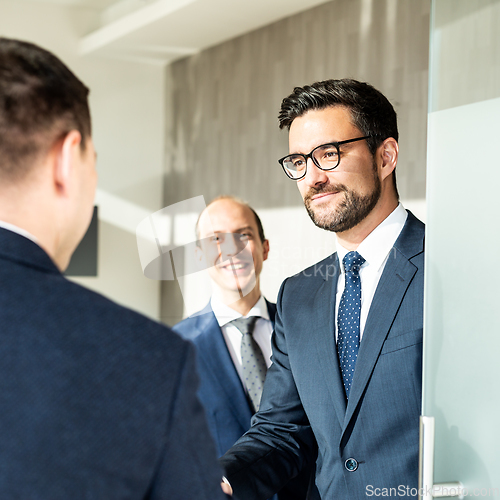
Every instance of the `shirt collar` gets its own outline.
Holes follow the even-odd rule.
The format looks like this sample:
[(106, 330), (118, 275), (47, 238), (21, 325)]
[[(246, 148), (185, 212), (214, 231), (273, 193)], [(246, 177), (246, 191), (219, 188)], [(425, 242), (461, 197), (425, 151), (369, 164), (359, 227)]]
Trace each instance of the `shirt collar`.
[[(395, 210), (364, 239), (357, 248), (357, 252), (364, 258), (366, 262), (363, 266), (373, 266), (374, 270), (378, 271), (385, 261), (387, 256), (394, 245), (407, 219), (407, 213), (400, 202)], [(337, 254), (340, 262), (341, 272), (344, 273), (343, 259), (348, 252), (337, 240)]]
[[(235, 319), (242, 317), (242, 315), (221, 301), (217, 296), (213, 295), (211, 298), (211, 306), (219, 325), (221, 327), (226, 325)], [(270, 320), (266, 302), (262, 294), (259, 299), (246, 316), (246, 317), (255, 316)]]
[(33, 235), (24, 229), (17, 226), (13, 224), (3, 221), (0, 220), (0, 227), (18, 234), (25, 237), (30, 240), (39, 245), (37, 238)]

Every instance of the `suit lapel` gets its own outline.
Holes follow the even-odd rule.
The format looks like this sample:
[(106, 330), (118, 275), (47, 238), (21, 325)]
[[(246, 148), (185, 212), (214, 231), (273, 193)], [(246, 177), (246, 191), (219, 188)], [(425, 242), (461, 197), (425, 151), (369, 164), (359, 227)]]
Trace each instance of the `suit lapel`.
[[(247, 400), (245, 391), (230, 355), (220, 327), (214, 314), (209, 305), (208, 305), (199, 317), (197, 327), (202, 333), (197, 340), (201, 359), (206, 369), (217, 382), (226, 395), (226, 400), (233, 413), (243, 428), (247, 428), (249, 416), (253, 413)], [(274, 323), (276, 311), (276, 305), (266, 300), (270, 320), (274, 328)]]
[(268, 311), (270, 321), (271, 321), (273, 329), (274, 329), (275, 320), (276, 310), (276, 304), (270, 302), (266, 300), (265, 298)]
[(364, 390), (377, 360), (382, 347), (409, 283), (418, 269), (403, 256), (398, 253), (395, 258), (391, 256), (381, 277), (370, 309), (359, 351), (345, 419), (345, 425), (347, 425)]
[(361, 342), (344, 423), (345, 430), (365, 389), (378, 357), (406, 291), (418, 268), (408, 260), (423, 251), (423, 225), (409, 212), (407, 222), (402, 232), (391, 251), (378, 285), (371, 305)]
[(202, 355), (201, 359), (207, 370), (220, 386), (226, 395), (226, 400), (232, 411), (242, 426), (246, 428), (248, 424), (248, 419), (249, 405), (241, 381), (235, 368), (228, 350), (221, 330), (216, 318), (211, 309), (210, 312), (201, 316), (198, 327), (203, 332), (198, 339), (199, 351)]
[(335, 338), (335, 302), (339, 269), (337, 254), (335, 253), (330, 257), (331, 261), (326, 265), (333, 266), (332, 272), (327, 273), (327, 278), (323, 278), (321, 283), (315, 294), (315, 309), (317, 312), (314, 319), (317, 330), (315, 333), (315, 342), (317, 349), (319, 362), (323, 372), (327, 386), (329, 390), (340, 426), (342, 427), (344, 422), (346, 410), (346, 398), (340, 371), (339, 363)]

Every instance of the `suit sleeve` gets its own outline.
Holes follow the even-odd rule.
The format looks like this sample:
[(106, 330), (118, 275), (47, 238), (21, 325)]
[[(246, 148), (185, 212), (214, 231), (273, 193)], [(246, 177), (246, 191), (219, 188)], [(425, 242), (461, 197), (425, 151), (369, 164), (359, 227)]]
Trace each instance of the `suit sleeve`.
[(252, 500), (268, 498), (278, 491), (291, 479), (315, 459), (316, 443), (296, 387), (288, 356), (286, 337), (282, 319), (286, 282), (285, 280), (278, 296), (275, 329), (272, 342), (273, 354), (272, 359), (273, 363), (267, 373), (260, 410), (252, 419), (252, 426), (220, 460), (222, 466), (234, 492), (234, 498), (240, 500)]
[(228, 498), (222, 491), (220, 485), (222, 473), (216, 459), (215, 448), (206, 423), (203, 409), (196, 395), (198, 384), (198, 377), (196, 373), (194, 348), (191, 343), (186, 343), (185, 358), (182, 363), (177, 388), (170, 411), (169, 423), (166, 434), (166, 443), (151, 490), (147, 498), (154, 500), (184, 500), (188, 498), (195, 498), (201, 500), (214, 500)]

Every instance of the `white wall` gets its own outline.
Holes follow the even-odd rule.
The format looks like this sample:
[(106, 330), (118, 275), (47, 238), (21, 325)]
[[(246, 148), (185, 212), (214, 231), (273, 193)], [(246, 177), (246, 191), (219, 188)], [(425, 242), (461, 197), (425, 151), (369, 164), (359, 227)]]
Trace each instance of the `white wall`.
[[(134, 230), (144, 212), (154, 212), (162, 207), (165, 109), (164, 111), (164, 71), (163, 67), (130, 62), (77, 56), (78, 39), (96, 25), (96, 15), (94, 11), (39, 3), (14, 0), (0, 0), (0, 35), (34, 42), (57, 54), (91, 89), (90, 102), (93, 119), (93, 136), (98, 155), (99, 190), (98, 203), (100, 207), (98, 278), (80, 278), (75, 280), (153, 318), (159, 318), (160, 296), (160, 283), (145, 278), (140, 267)], [(124, 203), (130, 210), (123, 212)]]
[[(177, 247), (184, 247), (181, 254), (176, 253), (166, 260), (161, 271), (168, 280), (164, 284), (170, 284), (169, 298), (175, 300), (175, 294), (179, 295), (176, 304), (177, 312), (184, 317), (194, 314), (205, 307), (212, 294), (212, 284), (208, 271), (201, 271), (193, 264), (196, 260), (194, 244), (195, 236), (194, 228), (199, 215), (207, 202), (202, 195), (164, 209), (146, 222), (141, 229), (143, 240), (141, 247), (141, 259), (144, 267), (159, 256), (158, 242), (164, 252)], [(264, 264), (261, 276), (261, 291), (268, 300), (275, 301), (281, 284), (283, 280), (316, 263), (336, 251), (334, 233), (320, 229), (313, 224), (303, 206), (292, 207), (261, 209), (258, 212), (265, 230), (265, 234), (270, 243), (270, 250), (268, 259)], [(424, 198), (414, 200), (402, 200), (403, 206), (425, 223), (426, 217), (426, 206)], [(174, 323), (176, 318), (162, 317), (168, 324)], [(171, 267), (171, 262), (175, 270), (175, 276), (179, 283), (173, 283), (174, 274)], [(150, 228), (155, 225), (154, 235)]]

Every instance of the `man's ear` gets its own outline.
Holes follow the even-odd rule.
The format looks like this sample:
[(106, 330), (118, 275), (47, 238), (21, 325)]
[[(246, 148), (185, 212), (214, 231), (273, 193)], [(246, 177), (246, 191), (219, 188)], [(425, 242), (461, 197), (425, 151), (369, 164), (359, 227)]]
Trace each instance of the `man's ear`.
[(77, 130), (72, 130), (62, 139), (54, 145), (55, 151), (55, 160), (53, 173), (54, 175), (54, 183), (58, 192), (64, 195), (69, 191), (73, 171), (81, 153), (80, 151), (81, 135)]
[(386, 138), (383, 142), (378, 149), (378, 153), (381, 160), (379, 171), (380, 179), (383, 180), (392, 174), (397, 164), (399, 151), (399, 147), (397, 141), (393, 138)]
[(270, 248), (269, 242), (270, 241), (266, 239), (263, 243), (263, 259), (264, 261), (267, 260)]

